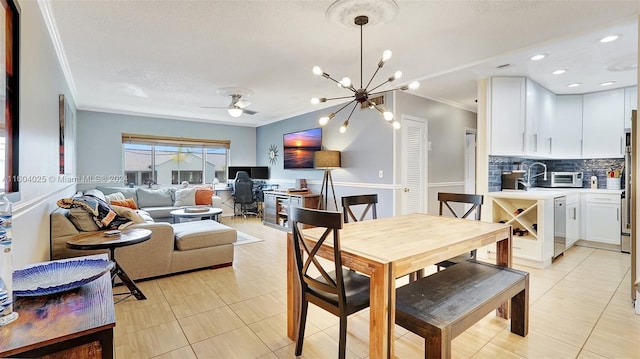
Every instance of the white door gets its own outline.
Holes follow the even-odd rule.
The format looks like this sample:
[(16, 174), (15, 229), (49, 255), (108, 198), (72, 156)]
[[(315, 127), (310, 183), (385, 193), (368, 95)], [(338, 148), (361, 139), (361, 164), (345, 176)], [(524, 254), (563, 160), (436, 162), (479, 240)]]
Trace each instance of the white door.
[(427, 145), (427, 121), (419, 118), (402, 116), (401, 143), (401, 184), (402, 188), (401, 193), (401, 214), (418, 213), (426, 213), (428, 192), (427, 189), (427, 170), (428, 166)]

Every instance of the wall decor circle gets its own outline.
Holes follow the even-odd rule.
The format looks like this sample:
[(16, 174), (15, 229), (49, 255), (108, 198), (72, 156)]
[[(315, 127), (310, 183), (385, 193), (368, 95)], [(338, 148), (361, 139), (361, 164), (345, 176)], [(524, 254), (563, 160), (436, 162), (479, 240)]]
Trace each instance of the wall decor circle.
[(269, 160), (271, 164), (275, 164), (277, 163), (278, 151), (277, 145), (273, 144), (269, 146), (268, 153)]

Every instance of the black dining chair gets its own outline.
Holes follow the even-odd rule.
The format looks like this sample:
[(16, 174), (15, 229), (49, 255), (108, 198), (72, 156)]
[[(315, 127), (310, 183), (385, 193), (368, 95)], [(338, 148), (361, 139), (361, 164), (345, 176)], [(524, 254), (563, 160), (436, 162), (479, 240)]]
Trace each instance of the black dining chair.
[[(291, 207), (289, 218), (292, 224), (292, 237), (294, 248), (295, 262), (301, 290), (299, 294), (301, 304), (295, 353), (296, 357), (302, 354), (305, 327), (309, 301), (310, 302), (340, 318), (339, 353), (338, 359), (345, 358), (346, 349), (347, 317), (352, 314), (369, 307), (369, 300), (370, 282), (368, 277), (342, 267), (339, 231), (343, 226), (341, 213), (295, 207)], [(325, 229), (315, 244), (306, 240), (303, 232), (308, 226), (321, 227)], [(333, 262), (329, 264), (326, 260), (319, 260), (318, 256), (319, 248), (326, 243), (332, 243)]]
[[(439, 214), (440, 216), (444, 215), (445, 206), (452, 217), (465, 219), (475, 212), (475, 216), (474, 219), (479, 221), (481, 218), (481, 210), (483, 202), (483, 195), (473, 194), (452, 193), (444, 192), (438, 192), (439, 210)], [(471, 251), (469, 256), (465, 255), (458, 256), (441, 262), (437, 263), (438, 271), (442, 268), (446, 268), (465, 260), (476, 258), (476, 251), (475, 249)], [(456, 210), (451, 205), (456, 203), (463, 208)], [(469, 209), (465, 211), (465, 205), (471, 205)], [(460, 215), (463, 211), (465, 214)]]
[[(377, 210), (376, 206), (378, 202), (378, 198), (377, 194), (367, 194), (363, 195), (346, 196), (342, 197), (343, 217), (345, 223), (348, 223), (352, 221), (356, 222), (364, 220), (369, 212), (370, 214), (371, 212), (370, 219), (377, 219)], [(359, 217), (355, 215), (352, 208), (356, 206), (362, 210)]]

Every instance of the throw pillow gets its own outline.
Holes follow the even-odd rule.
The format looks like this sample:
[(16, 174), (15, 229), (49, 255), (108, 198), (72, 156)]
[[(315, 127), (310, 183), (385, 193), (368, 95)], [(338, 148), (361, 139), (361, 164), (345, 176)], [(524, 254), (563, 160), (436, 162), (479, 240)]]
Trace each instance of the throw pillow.
[(116, 212), (116, 214), (122, 217), (126, 218), (130, 220), (134, 223), (146, 223), (145, 219), (132, 209), (128, 207), (119, 206), (115, 205), (112, 205), (112, 209)]
[(212, 205), (212, 196), (214, 195), (214, 191), (211, 189), (196, 189), (195, 196), (195, 204), (198, 205)]
[(127, 198), (129, 199), (115, 200), (111, 200), (110, 203), (112, 206), (116, 206), (127, 207), (131, 209), (136, 209), (138, 208), (134, 199), (132, 198)]
[(151, 207), (169, 207), (173, 206), (172, 193), (171, 189), (167, 188), (159, 189), (155, 189), (137, 188), (137, 204), (140, 208)]
[(101, 191), (106, 195), (112, 194), (118, 192), (122, 193), (123, 194), (125, 198), (133, 198), (137, 201), (139, 202), (137, 198), (137, 188), (123, 187), (112, 187), (98, 186), (95, 188)]
[(109, 194), (105, 196), (105, 200), (106, 202), (110, 202), (114, 200), (125, 200), (126, 198), (123, 193), (119, 192), (114, 192), (116, 193)]
[(69, 220), (73, 223), (77, 230), (84, 232), (96, 231), (100, 229), (100, 228), (96, 223), (93, 216), (83, 209), (78, 207), (70, 208), (68, 216)]
[(104, 201), (108, 202), (103, 192), (99, 190), (95, 189), (88, 189), (84, 194), (84, 195), (93, 196), (99, 198)]
[(180, 189), (175, 192), (175, 201), (174, 206), (178, 207), (189, 206), (196, 206), (196, 192), (195, 188), (186, 188), (184, 189)]

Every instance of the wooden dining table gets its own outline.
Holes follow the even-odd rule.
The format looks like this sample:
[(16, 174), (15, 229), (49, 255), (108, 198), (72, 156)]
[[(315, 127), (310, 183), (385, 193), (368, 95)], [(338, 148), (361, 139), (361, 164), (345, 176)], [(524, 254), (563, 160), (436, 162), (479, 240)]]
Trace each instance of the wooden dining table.
[[(395, 279), (442, 261), (484, 246), (496, 243), (496, 264), (510, 267), (512, 263), (511, 243), (512, 238), (510, 225), (422, 214), (410, 214), (359, 222), (346, 223), (340, 233), (343, 265), (369, 276), (371, 285), (370, 304), (369, 358), (394, 358), (395, 288)], [(297, 337), (297, 323), (299, 316), (301, 295), (293, 254), (292, 235), (289, 231), (287, 245), (287, 335), (294, 341)], [(323, 228), (312, 228), (305, 231), (305, 238), (312, 242), (322, 234)], [(332, 259), (332, 249), (328, 243), (320, 251), (323, 258)], [(497, 316), (508, 318), (508, 302), (497, 310)]]

